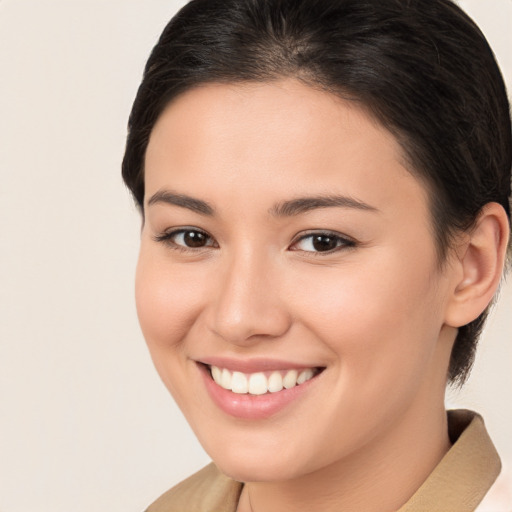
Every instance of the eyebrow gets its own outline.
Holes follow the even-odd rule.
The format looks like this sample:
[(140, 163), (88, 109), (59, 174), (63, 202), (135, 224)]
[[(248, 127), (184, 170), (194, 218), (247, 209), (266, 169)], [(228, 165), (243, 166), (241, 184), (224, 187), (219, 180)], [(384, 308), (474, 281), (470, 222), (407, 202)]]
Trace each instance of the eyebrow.
[[(334, 195), (326, 196), (299, 197), (279, 203), (270, 208), (269, 212), (272, 216), (281, 217), (289, 217), (299, 215), (316, 209), (338, 207), (356, 209), (365, 211), (378, 212), (378, 209), (368, 204), (354, 198), (346, 196)], [(215, 210), (208, 202), (182, 194), (178, 194), (167, 190), (162, 190), (155, 193), (148, 201), (148, 206), (155, 204), (162, 203), (185, 208), (205, 216), (215, 216)]]
[(162, 203), (176, 206), (188, 209), (205, 216), (213, 216), (215, 213), (215, 209), (210, 204), (205, 201), (181, 194), (177, 194), (166, 190), (155, 192), (148, 201), (147, 205), (149, 206), (155, 204)]
[(354, 198), (346, 196), (334, 195), (322, 196), (302, 197), (282, 202), (276, 205), (270, 209), (271, 216), (286, 217), (298, 215), (317, 209), (335, 207), (348, 208), (374, 212), (380, 212), (377, 208)]

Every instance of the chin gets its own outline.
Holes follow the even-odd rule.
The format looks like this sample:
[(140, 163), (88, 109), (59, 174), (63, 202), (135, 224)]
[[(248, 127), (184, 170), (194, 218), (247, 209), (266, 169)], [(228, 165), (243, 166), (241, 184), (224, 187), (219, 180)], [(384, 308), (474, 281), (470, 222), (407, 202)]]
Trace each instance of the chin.
[(234, 461), (218, 460), (213, 460), (221, 472), (234, 480), (241, 482), (269, 482), (284, 481), (292, 479), (297, 475), (285, 469), (286, 465), (274, 460), (269, 460), (264, 463), (253, 463), (241, 460)]
[(244, 482), (265, 482), (290, 480), (311, 471), (307, 462), (298, 458), (297, 454), (301, 453), (301, 449), (289, 450), (272, 446), (263, 446), (259, 443), (248, 441), (241, 446), (233, 443), (226, 447), (219, 448), (209, 451), (211, 458), (222, 473), (237, 481)]

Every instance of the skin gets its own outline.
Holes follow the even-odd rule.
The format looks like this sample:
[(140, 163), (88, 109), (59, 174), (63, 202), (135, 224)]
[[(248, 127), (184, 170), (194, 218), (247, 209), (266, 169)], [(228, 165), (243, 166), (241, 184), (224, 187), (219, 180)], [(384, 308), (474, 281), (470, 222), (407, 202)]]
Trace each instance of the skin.
[[(454, 296), (466, 279), (460, 257), (451, 253), (444, 265), (438, 265), (425, 188), (405, 167), (400, 148), (392, 136), (355, 105), (288, 79), (273, 83), (236, 85), (207, 85), (183, 94), (166, 109), (152, 131), (145, 162), (145, 213), (136, 283), (136, 298), (140, 323), (157, 370), (207, 452), (224, 473), (245, 483), (238, 511), (362, 510), (380, 512), (396, 510), (414, 493), (449, 448), (444, 401), (447, 367), (458, 323), (466, 321), (454, 305)], [(196, 362), (213, 355), (249, 361), (254, 358), (278, 359), (325, 369), (299, 399), (268, 419), (240, 420), (225, 413), (210, 400)], [(276, 215), (276, 206), (297, 197), (345, 196), (365, 203), (369, 209), (340, 206), (318, 208), (292, 215)], [(164, 190), (207, 202), (214, 210), (212, 216), (151, 198)], [(327, 253), (317, 253), (306, 235), (313, 231), (331, 231), (350, 241)], [(206, 247), (186, 248), (182, 237), (158, 239), (183, 226), (208, 234)]]

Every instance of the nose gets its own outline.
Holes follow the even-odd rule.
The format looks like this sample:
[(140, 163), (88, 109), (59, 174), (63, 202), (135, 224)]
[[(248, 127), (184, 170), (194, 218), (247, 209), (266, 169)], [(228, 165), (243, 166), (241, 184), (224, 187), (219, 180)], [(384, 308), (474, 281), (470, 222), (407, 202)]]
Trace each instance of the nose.
[(217, 277), (218, 285), (211, 299), (208, 318), (211, 331), (230, 343), (242, 346), (254, 344), (263, 339), (276, 338), (285, 334), (291, 326), (291, 318), (280, 292), (280, 282), (277, 271), (268, 259), (259, 258), (255, 253), (248, 253), (240, 257), (227, 261), (224, 269)]

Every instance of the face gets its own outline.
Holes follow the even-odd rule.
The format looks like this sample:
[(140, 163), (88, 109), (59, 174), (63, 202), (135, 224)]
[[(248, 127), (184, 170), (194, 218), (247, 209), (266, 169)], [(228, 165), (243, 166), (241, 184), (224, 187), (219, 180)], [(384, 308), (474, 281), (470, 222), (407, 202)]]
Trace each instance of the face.
[(265, 84), (209, 85), (187, 92), (168, 106), (152, 131), (145, 162), (145, 214), (136, 284), (137, 311), (155, 366), (207, 452), (224, 472), (242, 481), (290, 479), (377, 451), (405, 424), (442, 404), (452, 333), (443, 323), (450, 287), (449, 265), (439, 269), (425, 191), (420, 182), (405, 169), (395, 138), (354, 105), (291, 80)]

